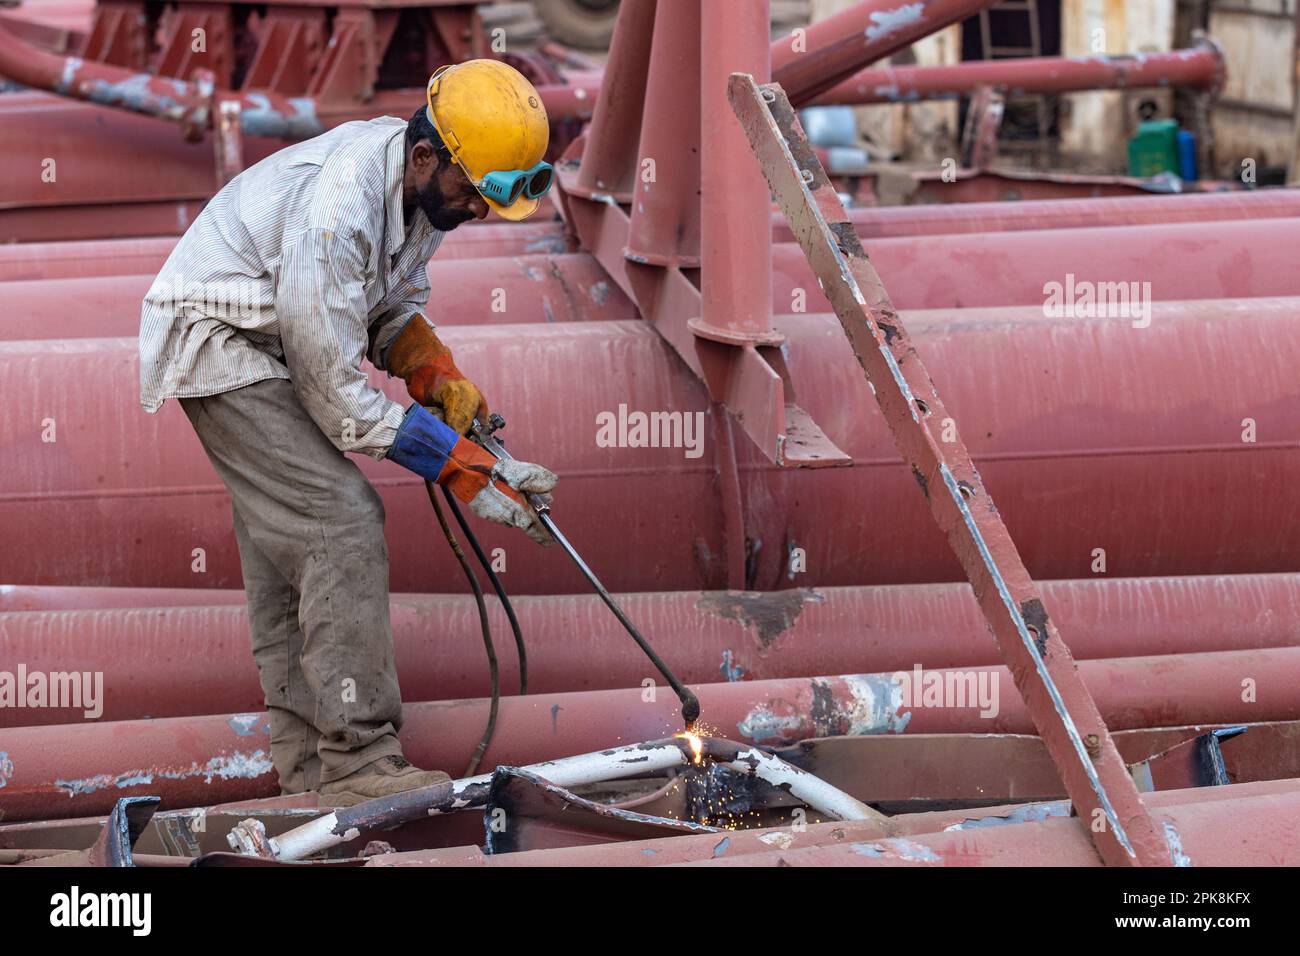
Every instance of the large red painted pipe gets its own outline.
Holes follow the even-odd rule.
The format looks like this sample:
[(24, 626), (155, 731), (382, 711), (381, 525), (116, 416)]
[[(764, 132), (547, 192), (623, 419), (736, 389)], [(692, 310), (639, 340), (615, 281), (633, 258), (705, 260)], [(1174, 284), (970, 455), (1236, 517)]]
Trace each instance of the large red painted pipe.
[[(993, 867), (1016, 866), (1053, 867), (1102, 865), (1085, 823), (1078, 818), (1062, 817), (1014, 825), (981, 827), (849, 843), (828, 841), (825, 845), (790, 851), (775, 849), (765, 853), (702, 860), (686, 865), (727, 867), (852, 866), (875, 867)], [(1167, 806), (1155, 815), (1163, 827), (1179, 837), (1175, 858), (1182, 865), (1218, 867), (1300, 866), (1300, 791)]]
[[(965, 583), (771, 592), (671, 592), (624, 595), (620, 602), (684, 682), (787, 678), (814, 673), (886, 672), (902, 669), (996, 664), (1001, 659)], [(11, 669), (21, 663), (30, 672), (86, 671), (103, 673), (102, 720), (118, 720), (258, 709), (264, 702), (250, 654), (246, 615), (237, 591), (206, 592), (226, 599), (221, 606), (151, 607), (157, 594), (120, 588), (139, 606), (0, 614), (0, 654)], [(1041, 586), (1046, 604), (1077, 659), (1089, 659), (1296, 646), (1300, 640), (1300, 574), (1050, 582)], [(514, 602), (530, 653), (530, 689), (542, 693), (634, 687), (650, 674), (646, 660), (594, 595), (520, 596)], [(418, 701), (486, 696), (490, 691), (476, 608), (468, 596), (398, 595), (392, 601), (392, 626), (404, 700)], [(0, 727), (81, 721), (85, 708), (0, 709)], [(518, 688), (516, 657), (508, 648), (508, 625), (495, 600), (490, 611), (499, 644), (502, 687)], [(192, 602), (195, 591), (187, 590), (179, 599)]]
[(1225, 65), (1220, 49), (1208, 43), (1197, 48), (1129, 56), (1052, 57), (963, 62), (956, 64), (929, 66), (905, 65), (866, 69), (820, 94), (815, 101), (816, 105), (860, 105), (957, 98), (985, 85), (1005, 89), (1012, 95), (1056, 93), (1092, 90), (1174, 86), (1207, 89), (1221, 83)]
[[(885, 820), (818, 822), (796, 830), (789, 826), (730, 831), (726, 834), (692, 834), (662, 838), (552, 847), (488, 855), (475, 845), (398, 852), (369, 857), (367, 866), (564, 866), (668, 866), (706, 860), (723, 860), (772, 853), (777, 846), (790, 853), (835, 844), (857, 845), (860, 853), (873, 852), (870, 845), (886, 840), (880, 848), (897, 847), (900, 836), (981, 831), (1048, 818), (1049, 810), (1068, 810), (1062, 804), (1007, 804), (999, 806), (898, 814)], [(1162, 811), (1197, 804), (1225, 804), (1235, 808), (1247, 800), (1271, 796), (1300, 796), (1300, 783), (1295, 780), (1262, 780), (1219, 787), (1198, 787), (1193, 790), (1166, 790), (1143, 794), (1143, 803)], [(1079, 841), (1080, 858), (1086, 850), (1100, 864), (1090, 839)], [(1258, 858), (1241, 857), (1238, 865), (1258, 865)], [(1007, 861), (1026, 865), (1031, 856)], [(1197, 847), (1197, 862), (1206, 862)], [(1044, 849), (1031, 844), (1031, 852)], [(1274, 834), (1266, 824), (1264, 834)]]
[[(1244, 302), (1213, 315), (1134, 328), (1129, 320), (967, 321), (960, 312), (917, 327), (915, 337), (1034, 577), (1091, 578), (1100, 548), (1111, 576), (1294, 571), (1300, 548), (1300, 485), (1290, 479), (1300, 467), (1300, 411), (1287, 358), (1300, 352), (1300, 324), (1292, 314)], [(725, 509), (718, 499), (718, 451), (704, 390), (653, 330), (640, 322), (443, 328), (459, 362), (507, 419), (512, 451), (553, 465), (561, 476), (555, 518), (611, 589), (621, 591), (725, 588)], [(23, 548), (0, 549), (0, 581), (29, 584), (234, 587), (240, 578), (226, 497), (179, 406), (171, 402), (155, 417), (138, 410), (137, 349), (133, 339), (0, 343), (0, 393), (6, 396), (0, 433), (0, 527)], [(736, 439), (743, 535), (752, 541), (747, 586), (757, 589), (958, 580), (961, 574), (861, 381), (861, 373), (834, 320), (811, 315), (777, 322), (789, 339), (788, 366), (801, 403), (856, 464), (847, 469), (781, 470), (741, 438)], [(436, 534), (420, 480), (389, 462), (359, 461), (385, 501), (395, 591), (460, 590), (460, 574)], [(511, 593), (586, 593), (585, 582), (561, 555), (537, 549), (510, 529), (479, 525), (484, 547), (506, 549)], [(671, 410), (703, 414), (698, 458), (686, 447), (601, 447), (597, 416), (611, 424), (602, 437), (616, 442), (620, 404), (625, 412)], [(405, 402), (403, 383), (374, 372), (372, 381)], [(95, 385), (96, 401), (84, 401), (76, 382)], [(204, 548), (205, 570), (193, 571), (195, 548)], [(804, 570), (790, 574), (793, 547)]]
[[(431, 262), (430, 280), (435, 290), (428, 305), (430, 317), (439, 325), (502, 322), (543, 323), (600, 320), (629, 320), (638, 316), (634, 305), (591, 256), (583, 254), (496, 256), (481, 260), (489, 266), (478, 270), (473, 259), (443, 258), (439, 253)], [(156, 281), (155, 273), (0, 282), (0, 338), (60, 339), (133, 335), (138, 332), (142, 300)], [(542, 242), (563, 241), (556, 237)], [(452, 272), (464, 274), (457, 280)]]
[[(980, 202), (860, 208), (849, 211), (857, 232), (864, 240), (925, 235), (1126, 226), (1165, 223), (1184, 223), (1300, 217), (1300, 188), (1268, 188), (1250, 191), (1067, 199), (1041, 199), (1031, 202)], [(794, 241), (783, 215), (774, 214), (773, 241), (779, 243)]]
[[(1289, 250), (1300, 242), (1300, 217), (1247, 221), (1159, 224), (966, 235), (949, 235), (870, 240), (865, 245), (897, 308), (926, 309), (1043, 304), (1047, 283), (1065, 283), (1068, 276), (1090, 282), (1148, 283), (1151, 298), (1169, 300), (1300, 294), (1300, 279), (1286, 264)], [(805, 290), (809, 311), (828, 310), (814, 276), (796, 245), (779, 244), (773, 247), (773, 304), (778, 311), (787, 310), (799, 290)]]
[[(849, 213), (860, 236), (867, 240), (910, 236), (996, 232), (1300, 217), (1300, 189), (1269, 188), (1245, 192), (1137, 196), (1078, 199), (858, 208)], [(156, 274), (177, 242), (173, 235), (146, 238), (14, 243), (0, 246), (0, 281)], [(560, 233), (558, 223), (487, 224), (453, 234), (438, 250), (439, 259), (559, 251), (551, 248)], [(794, 241), (782, 214), (773, 214), (773, 241), (780, 244)], [(492, 251), (494, 239), (502, 243)]]
[[(810, 99), (807, 106), (892, 104), (941, 99), (957, 99), (985, 86), (1003, 89), (1014, 95), (1089, 91), (1094, 90), (1177, 87), (1210, 90), (1222, 85), (1227, 70), (1220, 48), (1208, 41), (1199, 46), (1181, 50), (1120, 56), (1048, 57), (969, 61), (952, 64), (872, 67), (863, 69)], [(602, 78), (600, 73), (570, 78), (570, 84), (539, 87), (551, 118), (589, 118)]]
[(799, 35), (784, 36), (771, 45), (772, 80), (781, 84), (794, 104), (800, 106), (868, 65), (910, 45), (915, 41), (996, 4), (1000, 0), (923, 0), (903, 4), (895, 0), (865, 0), (813, 24)]
[[(5, 819), (56, 818), (104, 813), (121, 796), (152, 794), (163, 797), (163, 807), (197, 806), (272, 795), (277, 787), (269, 758), (269, 729), (264, 713), (14, 728), (2, 733), (8, 763), (1, 762), (0, 812)], [(1004, 666), (964, 670), (999, 688), (997, 715), (980, 717), (981, 707), (905, 707), (891, 674), (697, 685), (704, 721), (719, 734), (743, 742), (773, 745), (814, 737), (874, 733), (1034, 733), (1032, 722)], [(1079, 662), (1079, 669), (1110, 729), (1296, 719), (1300, 714), (1300, 648)], [(677, 699), (665, 686), (649, 701), (640, 688), (502, 698), (495, 736), (484, 756), (483, 766), (518, 765), (666, 736), (682, 728)], [(460, 768), (474, 750), (487, 715), (487, 700), (407, 703), (401, 735), (406, 756), (420, 766)], [(1243, 689), (1249, 679), (1255, 695), (1248, 701)]]
[[(178, 241), (174, 235), (142, 238), (20, 243), (0, 246), (0, 281), (80, 278), (106, 276), (155, 275), (161, 268)], [(436, 255), (441, 260), (566, 252), (561, 223), (546, 221), (515, 224), (493, 223), (458, 230), (445, 237)]]
[[(927, 309), (1044, 305), (1048, 284), (1123, 283), (1125, 292), (1157, 301), (1300, 295), (1300, 274), (1290, 267), (1289, 250), (1300, 245), (1300, 217), (1214, 223), (1212, 227), (1199, 222), (967, 235), (922, 236), (869, 240), (866, 247), (899, 309)], [(632, 318), (635, 307), (589, 253), (576, 253), (430, 261), (427, 272), (437, 296), (430, 315), (441, 324), (513, 323)], [(140, 301), (153, 283), (152, 275), (0, 283), (0, 338), (67, 338), (136, 334)], [(798, 246), (783, 242), (772, 247), (772, 304), (776, 313), (831, 310)]]

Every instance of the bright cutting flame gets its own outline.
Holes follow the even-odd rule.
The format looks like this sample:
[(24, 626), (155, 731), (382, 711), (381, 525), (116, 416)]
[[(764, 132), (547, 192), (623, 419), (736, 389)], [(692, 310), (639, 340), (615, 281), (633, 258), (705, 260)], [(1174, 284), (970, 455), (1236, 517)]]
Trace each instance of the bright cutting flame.
[(703, 746), (701, 736), (692, 732), (682, 734), (688, 742), (694, 755), (694, 763), (698, 765), (702, 762)]
[(693, 763), (697, 765), (703, 764), (703, 738), (709, 735), (708, 730), (698, 723), (688, 729), (673, 736), (687, 740), (693, 754)]

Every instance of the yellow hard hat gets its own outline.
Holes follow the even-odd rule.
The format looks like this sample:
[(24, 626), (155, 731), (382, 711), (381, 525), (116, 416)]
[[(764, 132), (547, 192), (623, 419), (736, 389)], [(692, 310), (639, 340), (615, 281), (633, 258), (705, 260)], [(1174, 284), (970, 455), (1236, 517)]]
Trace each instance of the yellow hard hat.
[[(516, 69), (495, 59), (475, 59), (440, 67), (430, 78), (427, 90), (427, 116), (451, 154), (452, 163), (458, 163), (491, 208), (507, 220), (523, 220), (535, 212), (551, 178), (550, 166), (542, 161), (550, 140), (546, 110), (535, 87)], [(498, 181), (507, 178), (504, 194)], [(508, 200), (514, 194), (514, 201), (501, 202), (494, 195)]]

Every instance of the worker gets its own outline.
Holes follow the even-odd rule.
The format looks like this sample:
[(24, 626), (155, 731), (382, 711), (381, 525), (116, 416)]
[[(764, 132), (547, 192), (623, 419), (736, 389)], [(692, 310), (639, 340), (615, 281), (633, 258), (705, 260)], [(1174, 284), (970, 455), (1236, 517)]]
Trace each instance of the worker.
[[(397, 734), (403, 721), (389, 616), (389, 567), (381, 499), (345, 451), (388, 460), (446, 487), (480, 517), (520, 529), (543, 545), (551, 540), (521, 493), (549, 494), (557, 476), (535, 463), (498, 459), (465, 435), (489, 413), (481, 391), (461, 372), (431, 321), (426, 263), (448, 232), (491, 211), (510, 221), (531, 216), (551, 182), (547, 117), (537, 91), (516, 69), (484, 58), (442, 68), (430, 78), (426, 101), (407, 122), (391, 117), (349, 123), (275, 153), (235, 177), (207, 205), (175, 247), (143, 302), (139, 341), (142, 406), (155, 413), (168, 397), (178, 399), (230, 496), (255, 660), (269, 713), (271, 759), (284, 795), (317, 790), (321, 805), (344, 806), (450, 780), (444, 771), (419, 769), (404, 759)], [(364, 359), (404, 381), (413, 403), (405, 409), (372, 385), (361, 364)]]

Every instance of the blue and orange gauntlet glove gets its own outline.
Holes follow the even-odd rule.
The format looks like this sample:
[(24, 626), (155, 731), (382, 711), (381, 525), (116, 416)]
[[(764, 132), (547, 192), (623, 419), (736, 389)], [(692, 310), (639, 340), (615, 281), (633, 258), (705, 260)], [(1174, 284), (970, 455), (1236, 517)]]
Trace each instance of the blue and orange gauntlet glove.
[(554, 542), (524, 497), (524, 493), (540, 494), (549, 502), (549, 493), (558, 481), (557, 476), (544, 467), (524, 461), (497, 458), (475, 442), (463, 437), (418, 403), (408, 410), (387, 457), (428, 480), (445, 486), (478, 516), (497, 523), (519, 528), (540, 544), (548, 546)]

